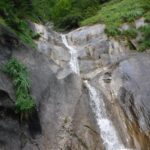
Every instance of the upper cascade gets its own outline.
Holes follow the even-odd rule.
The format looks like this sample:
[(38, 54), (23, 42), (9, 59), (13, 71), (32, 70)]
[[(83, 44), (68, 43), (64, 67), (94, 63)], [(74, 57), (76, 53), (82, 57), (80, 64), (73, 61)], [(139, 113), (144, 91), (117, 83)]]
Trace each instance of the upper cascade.
[(70, 64), (71, 70), (77, 74), (80, 74), (79, 64), (78, 61), (78, 56), (77, 49), (76, 51), (73, 47), (69, 45), (66, 37), (68, 35), (61, 35), (62, 39), (62, 41), (64, 44), (69, 50), (71, 56), (69, 64)]

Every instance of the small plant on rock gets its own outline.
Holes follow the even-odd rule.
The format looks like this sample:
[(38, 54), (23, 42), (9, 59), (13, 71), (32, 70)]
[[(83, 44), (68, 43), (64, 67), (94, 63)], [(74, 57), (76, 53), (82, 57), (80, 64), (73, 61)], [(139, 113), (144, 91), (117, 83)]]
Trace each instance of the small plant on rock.
[(29, 114), (30, 114), (35, 107), (35, 103), (32, 97), (30, 96), (29, 91), (30, 86), (30, 82), (28, 78), (28, 74), (26, 66), (18, 61), (17, 59), (13, 58), (12, 58), (5, 64), (2, 70), (9, 75), (12, 79), (15, 90), (16, 100), (15, 104), (16, 108), (16, 112), (20, 114), (21, 120), (23, 119), (27, 119)]

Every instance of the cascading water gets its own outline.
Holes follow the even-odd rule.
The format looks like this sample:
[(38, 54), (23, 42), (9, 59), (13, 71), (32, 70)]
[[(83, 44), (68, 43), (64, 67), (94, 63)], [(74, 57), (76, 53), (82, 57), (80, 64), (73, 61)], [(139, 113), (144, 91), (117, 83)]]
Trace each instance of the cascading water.
[[(94, 113), (95, 113), (96, 118), (100, 131), (101, 137), (103, 141), (104, 146), (106, 150), (127, 150), (123, 144), (117, 133), (117, 132), (114, 127), (112, 122), (108, 117), (106, 111), (105, 103), (104, 102), (101, 93), (100, 95), (100, 90), (98, 93), (96, 89), (89, 84), (87, 80), (84, 80), (84, 83), (87, 88), (89, 91), (90, 99), (91, 99), (90, 103)], [(71, 55), (70, 64), (71, 70), (77, 74), (79, 74), (80, 71), (79, 70), (78, 56), (77, 52), (73, 47), (69, 46), (66, 36), (67, 35), (61, 35), (63, 44), (68, 48)]]
[(69, 63), (70, 63), (71, 70), (77, 74), (79, 74), (80, 71), (79, 70), (78, 57), (77, 59), (78, 55), (76, 51), (73, 47), (69, 46), (67, 40), (66, 35), (61, 35), (63, 44), (68, 48), (71, 55), (71, 58)]
[(96, 91), (96, 89), (89, 84), (87, 80), (85, 80), (84, 83), (88, 90), (89, 90), (90, 100), (91, 98), (90, 104), (92, 108), (94, 113), (95, 113), (96, 118), (100, 131), (101, 137), (103, 141), (104, 146), (106, 150), (121, 150), (125, 149), (124, 145), (123, 144), (119, 138), (111, 120), (108, 117), (106, 111), (105, 104), (103, 100), (102, 95)]

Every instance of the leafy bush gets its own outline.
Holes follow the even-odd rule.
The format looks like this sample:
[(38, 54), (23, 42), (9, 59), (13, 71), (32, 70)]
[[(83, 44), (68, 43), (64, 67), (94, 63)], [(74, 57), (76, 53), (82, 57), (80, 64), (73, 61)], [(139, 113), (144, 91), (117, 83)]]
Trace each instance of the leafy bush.
[(57, 24), (56, 23), (56, 28), (59, 29), (68, 30), (73, 29), (79, 27), (79, 23), (82, 17), (81, 13), (78, 11), (73, 10), (65, 16), (60, 18)]
[(139, 51), (143, 51), (150, 48), (150, 25), (147, 25), (142, 27), (138, 30), (140, 30), (142, 34), (142, 38), (139, 42)]
[(133, 28), (131, 28), (127, 30), (124, 30), (121, 34), (126, 37), (129, 38), (134, 39), (132, 38), (136, 38), (137, 34), (137, 30)]
[(150, 11), (149, 11), (143, 16), (145, 17), (145, 21), (148, 23), (150, 23)]
[(16, 26), (11, 28), (15, 29), (16, 34), (18, 35), (23, 42), (28, 44), (34, 47), (35, 45), (33, 41), (33, 35), (37, 33), (35, 33), (30, 29), (26, 20), (18, 20), (18, 22), (14, 22), (10, 25), (11, 27), (13, 23), (14, 25)]
[(81, 20), (82, 20), (93, 15), (97, 12), (99, 6), (99, 2), (100, 4), (101, 0), (92, 0), (94, 1), (88, 0), (82, 0), (78, 1), (74, 0), (58, 0), (55, 4), (53, 8), (53, 10), (51, 15), (52, 20), (57, 28), (70, 29), (74, 28), (79, 26)]
[(116, 36), (121, 34), (121, 31), (116, 27), (111, 26), (107, 26), (105, 30), (105, 32), (106, 32), (108, 36)]
[(14, 58), (10, 59), (8, 63), (4, 65), (3, 70), (6, 73), (12, 78), (13, 84), (15, 89), (16, 99), (16, 104), (15, 102), (17, 112), (20, 113), (21, 117), (21, 118), (26, 116), (30, 114), (35, 107), (35, 105), (34, 101), (30, 95), (29, 93), (30, 83), (28, 78), (28, 74), (27, 69), (22, 63), (20, 63), (17, 59)]
[(54, 0), (48, 1), (50, 0), (41, 0), (43, 1), (35, 0), (3, 0), (1, 1), (0, 2), (0, 14), (2, 19), (0, 19), (0, 24), (4, 22), (5, 22), (5, 25), (7, 25), (12, 28), (23, 42), (28, 44), (32, 46), (35, 46), (33, 40), (33, 36), (31, 36), (36, 34), (29, 28), (28, 20), (30, 20), (36, 22), (44, 21), (45, 19), (47, 22), (49, 17), (50, 19), (50, 12), (48, 11), (46, 11), (52, 7), (51, 4), (54, 3)]
[(97, 13), (97, 14), (93, 16), (82, 21), (81, 23), (82, 27), (84, 25), (89, 25), (97, 23), (102, 23), (106, 24), (106, 32), (109, 34), (107, 35), (113, 36), (120, 35), (120, 33), (118, 29), (122, 23), (129, 22), (131, 22), (140, 17), (144, 15), (148, 10), (149, 6), (147, 6), (149, 0), (113, 0), (101, 6), (101, 8)]

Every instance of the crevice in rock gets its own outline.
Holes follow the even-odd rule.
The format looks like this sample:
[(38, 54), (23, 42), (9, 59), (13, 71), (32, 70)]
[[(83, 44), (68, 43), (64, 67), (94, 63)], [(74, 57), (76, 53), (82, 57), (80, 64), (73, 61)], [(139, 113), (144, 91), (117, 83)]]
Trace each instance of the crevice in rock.
[(3, 90), (0, 90), (0, 106), (8, 107), (12, 107), (14, 105), (14, 101), (12, 100), (7, 92)]
[(89, 126), (88, 125), (84, 125), (84, 127), (88, 128), (88, 129), (97, 135), (100, 136), (98, 132), (93, 129)]
[(29, 117), (28, 125), (29, 127), (29, 131), (32, 138), (34, 139), (36, 136), (37, 135), (42, 133), (42, 128), (40, 122), (39, 115), (37, 111), (38, 110), (34, 110), (32, 114), (33, 115)]

